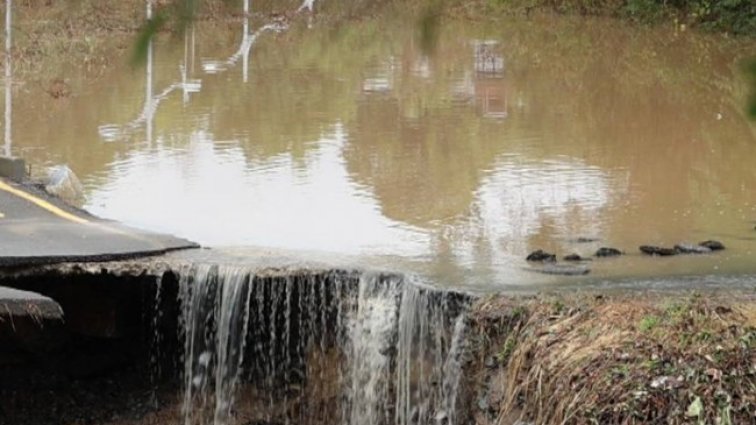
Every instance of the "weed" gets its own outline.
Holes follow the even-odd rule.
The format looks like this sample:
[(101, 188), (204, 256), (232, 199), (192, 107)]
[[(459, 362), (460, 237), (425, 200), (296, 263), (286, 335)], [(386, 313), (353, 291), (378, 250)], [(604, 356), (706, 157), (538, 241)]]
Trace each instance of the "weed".
[(613, 377), (624, 378), (628, 377), (630, 374), (630, 370), (628, 365), (622, 364), (624, 365), (618, 365), (611, 369), (611, 374)]
[(508, 360), (514, 351), (516, 347), (517, 342), (514, 336), (510, 335), (506, 340), (497, 356), (497, 358), (500, 364), (505, 364)]
[(558, 315), (562, 314), (565, 309), (565, 305), (563, 301), (559, 300), (557, 300), (552, 303), (552, 308), (553, 314)]
[(648, 316), (644, 316), (641, 320), (639, 326), (639, 330), (643, 332), (648, 332), (652, 330), (658, 326), (660, 321), (659, 317), (650, 315)]

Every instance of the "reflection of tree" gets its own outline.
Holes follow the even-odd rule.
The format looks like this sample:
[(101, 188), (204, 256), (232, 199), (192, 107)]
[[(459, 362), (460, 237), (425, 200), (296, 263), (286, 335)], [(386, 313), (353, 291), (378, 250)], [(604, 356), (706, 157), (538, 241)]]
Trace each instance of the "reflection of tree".
[(406, 119), (402, 114), (402, 104), (395, 99), (387, 98), (372, 99), (359, 105), (355, 120), (346, 128), (354, 141), (344, 152), (348, 168), (357, 180), (372, 187), (376, 196), (380, 199), (384, 214), (390, 218), (425, 227), (429, 222), (447, 219), (464, 214), (468, 210), (478, 184), (481, 172), (487, 168), (501, 147), (481, 140), (471, 143), (466, 140), (466, 135), (487, 131), (473, 112), (467, 111), (429, 111), (417, 119)]
[[(742, 179), (756, 181), (756, 171), (742, 157), (724, 161), (713, 159), (711, 155), (727, 155), (731, 152), (748, 152), (755, 136), (741, 113), (737, 81), (733, 76), (733, 67), (741, 50), (737, 44), (693, 36), (678, 36), (665, 33), (638, 34), (618, 31), (610, 25), (595, 24), (590, 26), (578, 25), (544, 30), (537, 34), (527, 31), (515, 32), (510, 55), (512, 64), (527, 64), (512, 71), (512, 84), (520, 89), (533, 127), (541, 129), (546, 142), (540, 151), (589, 158), (591, 164), (610, 170), (628, 170), (628, 184), (635, 188), (631, 205), (615, 204), (613, 219), (616, 229), (639, 228), (638, 236), (665, 239), (664, 235), (686, 234), (691, 230), (701, 199), (719, 199), (733, 193), (742, 200)], [(680, 218), (661, 228), (649, 225), (653, 218), (674, 216)]]

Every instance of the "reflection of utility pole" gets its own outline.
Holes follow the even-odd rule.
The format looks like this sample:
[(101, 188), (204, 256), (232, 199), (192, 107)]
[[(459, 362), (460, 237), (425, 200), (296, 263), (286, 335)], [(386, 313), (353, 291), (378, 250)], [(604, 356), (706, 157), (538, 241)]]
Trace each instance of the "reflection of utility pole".
[[(148, 143), (152, 143), (154, 115), (160, 103), (174, 91), (182, 90), (184, 104), (188, 104), (190, 94), (197, 93), (201, 90), (202, 79), (190, 78), (194, 74), (196, 61), (195, 48), (195, 27), (192, 26), (190, 34), (185, 35), (185, 42), (184, 61), (179, 67), (181, 81), (171, 84), (155, 95), (153, 79), (154, 68), (153, 47), (154, 40), (150, 38), (147, 47), (145, 92), (145, 103), (141, 114), (135, 119), (123, 125), (111, 124), (106, 124), (99, 126), (98, 131), (103, 139), (110, 142), (120, 140), (132, 134), (144, 124)], [(209, 60), (202, 62), (201, 67), (204, 72), (210, 74), (220, 73), (235, 65), (240, 58), (244, 58), (243, 75), (244, 83), (248, 80), (248, 69), (249, 50), (259, 35), (267, 31), (279, 32), (287, 27), (285, 23), (277, 22), (265, 25), (253, 33), (249, 32), (249, 20), (250, 0), (244, 0), (243, 7), (245, 18), (243, 22), (243, 36), (241, 44), (236, 52), (224, 61)], [(148, 20), (153, 18), (153, 6), (154, 0), (146, 0), (146, 15)]]
[[(243, 27), (243, 39), (246, 42), (247, 37), (249, 37), (249, 0), (244, 0), (243, 12), (244, 16)], [(245, 49), (243, 56), (243, 82), (246, 83), (248, 82), (248, 67), (249, 49)]]
[[(153, 100), (152, 96), (153, 90), (152, 76), (153, 70), (153, 42), (152, 35), (151, 33), (147, 48), (146, 71), (146, 78), (145, 109), (148, 113), (146, 121), (146, 134), (147, 142), (151, 144), (152, 140), (153, 124), (152, 102)], [(153, 0), (146, 0), (146, 16), (148, 21), (152, 19), (153, 15), (152, 10), (152, 4)]]
[(11, 37), (12, 33), (12, 0), (6, 0), (6, 12), (5, 57), (5, 119), (4, 150), (5, 156), (11, 156), (11, 151), (12, 139), (11, 135), (12, 125), (11, 121), (12, 117), (12, 64), (11, 60), (12, 50), (11, 52), (12, 41)]
[(183, 64), (180, 67), (182, 81), (181, 82), (181, 86), (183, 94), (182, 98), (185, 105), (189, 103), (191, 93), (194, 93), (199, 91), (201, 87), (201, 82), (195, 79), (189, 80), (189, 77), (194, 73), (195, 53), (195, 28), (192, 24), (191, 31), (185, 33), (184, 58)]

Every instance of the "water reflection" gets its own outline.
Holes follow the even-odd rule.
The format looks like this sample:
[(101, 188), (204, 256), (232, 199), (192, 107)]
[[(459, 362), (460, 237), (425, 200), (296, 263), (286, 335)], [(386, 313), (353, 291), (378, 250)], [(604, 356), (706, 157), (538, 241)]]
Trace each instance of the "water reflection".
[[(423, 235), (385, 218), (368, 189), (352, 184), (344, 167), (342, 152), (346, 139), (342, 126), (337, 125), (316, 142), (305, 158), (308, 167), (302, 168), (286, 154), (249, 166), (244, 160), (244, 153), (238, 143), (226, 143), (220, 148), (210, 132), (196, 131), (181, 154), (166, 152), (137, 152), (114, 166), (108, 183), (91, 193), (88, 205), (92, 212), (139, 225), (184, 235), (212, 246), (243, 245), (289, 248), (291, 240), (297, 240), (297, 248), (307, 250), (360, 253), (368, 247), (382, 251), (399, 250), (397, 254), (413, 256), (424, 248)], [(192, 224), (189, 229), (185, 220), (177, 220), (174, 213), (178, 208)], [(157, 184), (144, 185), (146, 180)]]
[[(124, 125), (108, 124), (99, 126), (99, 133), (103, 140), (110, 142), (124, 140), (144, 126), (148, 143), (152, 143), (153, 135), (154, 116), (161, 102), (165, 101), (173, 91), (181, 91), (184, 104), (188, 104), (190, 100), (190, 95), (201, 91), (202, 85), (202, 79), (193, 77), (196, 54), (196, 36), (194, 24), (184, 35), (184, 56), (179, 68), (180, 80), (169, 84), (160, 93), (154, 94), (154, 41), (151, 37), (148, 43), (145, 68), (145, 97), (144, 106), (140, 115), (135, 119)], [(242, 64), (243, 82), (248, 82), (249, 58), (250, 49), (258, 37), (268, 31), (279, 32), (285, 30), (286, 26), (284, 22), (276, 22), (264, 25), (252, 34), (249, 30), (250, 22), (250, 0), (244, 0), (242, 6), (243, 13), (241, 42), (236, 52), (224, 60), (210, 59), (202, 59), (202, 69), (207, 74), (217, 74), (222, 73), (235, 66), (241, 58)], [(148, 20), (152, 18), (152, 0), (147, 0), (146, 16)]]
[[(749, 49), (744, 43), (690, 34), (647, 33), (599, 21), (526, 23), (499, 28), (448, 27), (441, 32), (435, 56), (424, 55), (410, 26), (400, 20), (365, 20), (336, 28), (294, 22), (281, 37), (256, 37), (243, 22), (230, 35), (202, 23), (175, 50), (161, 43), (143, 78), (118, 72), (48, 120), (56, 132), (23, 123), (22, 148), (44, 161), (69, 162), (87, 187), (87, 207), (95, 213), (146, 228), (180, 234), (208, 245), (251, 245), (389, 258), (389, 267), (415, 267), (451, 282), (484, 286), (556, 281), (523, 271), (525, 254), (534, 248), (589, 255), (598, 244), (579, 245), (570, 241), (586, 235), (631, 252), (642, 243), (663, 244), (719, 238), (730, 248), (726, 254), (701, 258), (647, 259), (637, 255), (610, 262), (593, 262), (594, 274), (599, 277), (754, 272), (755, 261), (751, 219), (756, 218), (756, 133), (739, 111), (739, 84), (731, 66)], [(129, 114), (141, 106), (144, 86), (150, 105), (133, 134), (154, 120), (159, 143), (103, 144), (101, 136), (79, 131), (104, 122), (128, 122)], [(28, 116), (33, 105), (19, 102), (17, 118)], [(234, 51), (229, 59), (205, 60), (220, 51)], [(240, 78), (228, 73), (242, 62)], [(172, 89), (155, 93), (152, 86)], [(180, 82), (173, 73), (179, 63)]]
[(147, 142), (151, 143), (153, 139), (154, 118), (160, 103), (167, 99), (173, 91), (181, 91), (184, 104), (189, 102), (191, 94), (201, 91), (202, 79), (192, 78), (194, 60), (195, 42), (194, 29), (192, 28), (185, 35), (185, 49), (184, 58), (179, 67), (180, 80), (170, 84), (156, 94), (154, 90), (154, 40), (150, 39), (148, 43), (145, 68), (145, 95), (144, 105), (139, 116), (133, 120), (123, 125), (107, 124), (99, 126), (99, 133), (103, 140), (107, 142), (123, 141), (132, 135), (144, 126)]

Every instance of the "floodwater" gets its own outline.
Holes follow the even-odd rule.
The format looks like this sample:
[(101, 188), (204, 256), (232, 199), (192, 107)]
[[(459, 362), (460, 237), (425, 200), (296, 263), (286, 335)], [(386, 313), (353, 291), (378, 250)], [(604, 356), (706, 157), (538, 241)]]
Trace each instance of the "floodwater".
[[(98, 215), (138, 227), (180, 235), (211, 247), (231, 247), (236, 254), (250, 247), (369, 261), (386, 268), (417, 270), (444, 284), (496, 290), (508, 285), (559, 284), (595, 279), (627, 279), (677, 275), (732, 275), (756, 273), (756, 127), (744, 117), (746, 84), (738, 75), (738, 61), (754, 51), (754, 42), (674, 30), (629, 27), (614, 21), (546, 18), (488, 26), (482, 23), (443, 23), (433, 51), (423, 51), (414, 22), (393, 17), (330, 25), (314, 21), (264, 27), (258, 22), (251, 23), (245, 38), (243, 21), (220, 27), (205, 23), (186, 33), (185, 40), (157, 40), (146, 64), (134, 69), (120, 66), (68, 98), (40, 100), (16, 89), (13, 100), (13, 154), (27, 158), (35, 168), (67, 163), (85, 187), (85, 208)], [(527, 272), (524, 257), (534, 249), (589, 255), (600, 246), (618, 247), (629, 254), (623, 258), (591, 261), (589, 277), (556, 277)], [(719, 254), (665, 258), (642, 257), (636, 248), (642, 244), (670, 245), (720, 239), (729, 249)], [(579, 236), (600, 239), (592, 243), (576, 243)]]

